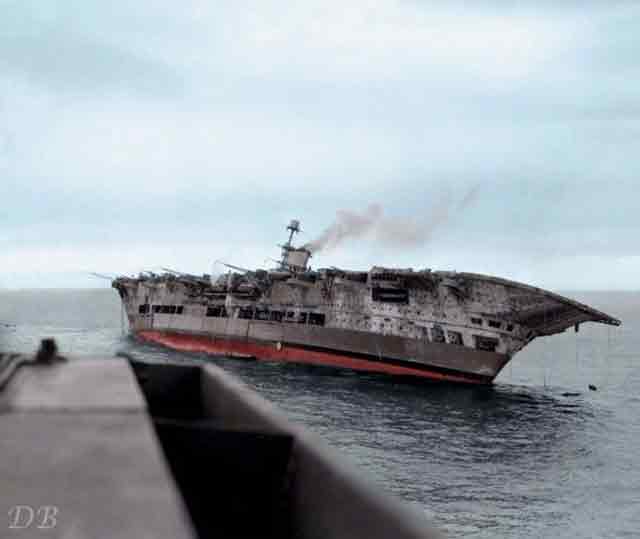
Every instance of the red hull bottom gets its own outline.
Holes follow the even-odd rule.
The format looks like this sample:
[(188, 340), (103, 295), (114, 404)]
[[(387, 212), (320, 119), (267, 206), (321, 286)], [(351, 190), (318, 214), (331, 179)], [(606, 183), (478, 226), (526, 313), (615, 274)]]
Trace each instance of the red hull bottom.
[(278, 345), (209, 337), (200, 335), (194, 335), (147, 330), (138, 332), (137, 336), (146, 341), (157, 343), (172, 349), (182, 351), (235, 356), (254, 357), (259, 360), (276, 361), (329, 366), (345, 368), (353, 370), (424, 378), (432, 380), (476, 384), (486, 384), (492, 382), (489, 378), (482, 380), (468, 377), (463, 374), (452, 374), (429, 370), (425, 368), (419, 369), (377, 361), (356, 358), (340, 352), (327, 352), (307, 349), (288, 344)]

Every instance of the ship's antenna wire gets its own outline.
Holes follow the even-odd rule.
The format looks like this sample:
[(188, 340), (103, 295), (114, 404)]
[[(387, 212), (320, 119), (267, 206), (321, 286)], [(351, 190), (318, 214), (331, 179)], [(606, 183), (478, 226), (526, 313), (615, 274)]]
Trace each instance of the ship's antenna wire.
[(610, 364), (611, 342), (611, 326), (607, 326), (607, 342), (606, 365), (605, 386), (608, 386), (609, 376)]
[[(543, 358), (543, 383), (544, 387), (546, 387), (547, 363), (548, 352), (545, 346), (545, 349)], [(546, 330), (546, 316), (547, 312), (546, 307), (546, 303), (545, 303), (543, 311), (543, 330)]]
[(575, 327), (575, 342), (574, 340), (575, 346), (575, 363), (576, 377), (578, 376), (579, 370), (579, 325), (578, 323)]
[(575, 336), (574, 344), (575, 352), (575, 363), (576, 371), (578, 370), (579, 354), (579, 347), (578, 328), (577, 325), (574, 332)]

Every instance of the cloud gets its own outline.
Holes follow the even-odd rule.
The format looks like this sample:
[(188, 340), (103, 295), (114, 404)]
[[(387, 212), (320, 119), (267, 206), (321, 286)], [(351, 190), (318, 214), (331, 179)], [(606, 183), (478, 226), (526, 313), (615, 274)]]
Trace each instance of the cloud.
[[(639, 253), (634, 231), (640, 224), (634, 205), (640, 161), (637, 156), (640, 79), (634, 53), (640, 46), (636, 30), (640, 9), (633, 3), (542, 3), (533, 7), (500, 3), (362, 2), (313, 1), (283, 9), (281, 2), (264, 1), (251, 6), (190, 0), (177, 7), (172, 2), (107, 3), (71, 1), (60, 4), (4, 0), (0, 34), (0, 244), (15, 270), (35, 271), (36, 254), (55, 244), (59, 250), (48, 253), (67, 271), (88, 267), (102, 244), (160, 259), (181, 245), (198, 246), (206, 256), (187, 249), (182, 255), (192, 271), (227, 252), (239, 265), (264, 263), (290, 217), (302, 218), (307, 241), (323, 230), (339, 208), (362, 208), (381, 200), (386, 214), (405, 222), (429, 222), (431, 201), (456, 193), (456, 215), (423, 246), (410, 245), (390, 253), (364, 238), (313, 259), (315, 263), (416, 265), (415, 261), (519, 275), (531, 265), (541, 283), (565, 280), (589, 256), (615, 263)], [(246, 241), (257, 246), (254, 254), (236, 252)], [(633, 287), (628, 271), (621, 276)], [(115, 253), (104, 264), (118, 261)]]
[(179, 94), (181, 86), (180, 74), (161, 59), (103, 38), (99, 33), (90, 33), (84, 25), (76, 23), (69, 15), (65, 16), (54, 8), (50, 11), (40, 3), (26, 2), (4, 2), (3, 16), (0, 20), (0, 70), (5, 77), (13, 77), (55, 92), (64, 92), (76, 96), (81, 95), (106, 96), (115, 92), (140, 94), (148, 98), (152, 96), (166, 97)]

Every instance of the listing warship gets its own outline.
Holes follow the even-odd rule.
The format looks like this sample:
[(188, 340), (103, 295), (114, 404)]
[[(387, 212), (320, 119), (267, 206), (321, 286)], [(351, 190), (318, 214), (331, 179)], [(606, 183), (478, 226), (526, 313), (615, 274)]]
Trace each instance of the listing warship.
[(351, 271), (333, 267), (313, 270), (308, 266), (312, 253), (308, 246), (294, 247), (293, 236), (300, 231), (299, 221), (293, 219), (287, 228), (289, 234), (278, 267), (272, 270), (248, 270), (227, 264), (231, 271), (218, 277), (191, 275), (168, 270), (160, 274), (146, 272), (134, 277), (117, 277), (111, 285), (118, 290), (133, 334), (137, 337), (179, 350), (273, 361), (305, 363), (461, 383), (490, 384), (516, 353), (537, 337), (553, 335), (586, 322), (596, 322), (618, 327), (620, 321), (591, 307), (554, 293), (507, 279), (472, 273), (373, 267), (368, 271)]

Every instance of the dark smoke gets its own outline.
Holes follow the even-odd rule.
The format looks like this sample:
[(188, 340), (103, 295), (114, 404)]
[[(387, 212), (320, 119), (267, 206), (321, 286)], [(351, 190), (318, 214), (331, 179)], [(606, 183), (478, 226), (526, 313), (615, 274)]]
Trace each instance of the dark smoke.
[(382, 206), (378, 204), (371, 204), (364, 212), (360, 213), (350, 210), (337, 210), (336, 219), (319, 237), (308, 243), (304, 247), (313, 253), (324, 250), (330, 250), (336, 248), (346, 240), (367, 237), (384, 246), (405, 248), (422, 246), (430, 241), (435, 230), (447, 223), (453, 214), (465, 209), (475, 201), (480, 191), (480, 185), (475, 185), (456, 205), (449, 194), (443, 195), (426, 219), (408, 218), (385, 216)]
[(304, 246), (313, 253), (321, 250), (334, 248), (348, 238), (356, 238), (361, 237), (371, 232), (382, 219), (382, 209), (380, 205), (371, 204), (364, 213), (360, 214), (349, 210), (338, 210), (336, 213), (336, 221), (330, 226), (317, 238)]
[(461, 200), (457, 206), (458, 210), (463, 210), (470, 206), (476, 201), (480, 194), (481, 190), (481, 184), (476, 184), (471, 188)]

